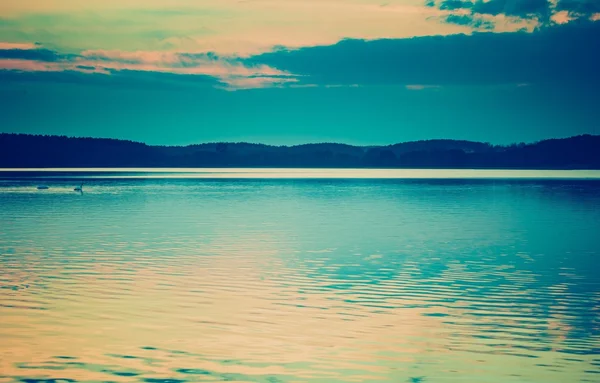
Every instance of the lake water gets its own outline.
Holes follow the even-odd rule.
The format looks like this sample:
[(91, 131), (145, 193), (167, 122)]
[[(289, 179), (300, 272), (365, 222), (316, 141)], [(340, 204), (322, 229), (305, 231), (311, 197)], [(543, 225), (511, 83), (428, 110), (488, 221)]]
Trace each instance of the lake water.
[[(230, 381), (235, 382), (401, 382), (418, 383), (457, 382), (538, 383), (600, 382), (600, 183), (597, 172), (400, 171), (268, 170), (164, 170), (148, 173), (141, 169), (118, 172), (108, 169), (84, 172), (71, 170), (61, 173), (40, 170), (27, 172), (0, 171), (0, 382), (117, 382), (170, 383)], [(84, 193), (72, 191), (84, 179)], [(42, 183), (50, 189), (36, 190)]]

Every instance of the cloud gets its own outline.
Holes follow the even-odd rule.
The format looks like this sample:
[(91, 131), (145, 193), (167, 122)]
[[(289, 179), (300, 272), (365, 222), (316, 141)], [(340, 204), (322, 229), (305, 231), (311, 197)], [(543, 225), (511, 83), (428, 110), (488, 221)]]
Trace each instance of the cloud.
[(547, 0), (489, 0), (485, 1), (481, 0), (477, 0), (473, 5), (472, 10), (473, 14), (487, 14), (495, 16), (501, 14), (523, 18), (527, 18), (536, 17), (546, 19), (550, 14), (550, 7), (551, 3)]
[(39, 47), (39, 44), (31, 43), (18, 43), (4, 42), (0, 42), (0, 50), (21, 49), (19, 50), (35, 49)]
[(404, 87), (408, 90), (423, 90), (432, 89), (437, 90), (441, 88), (440, 86), (432, 85), (426, 85), (414, 84), (412, 85), (407, 85)]
[(151, 90), (158, 89), (162, 90), (175, 89), (196, 88), (211, 89), (225, 86), (221, 82), (211, 76), (189, 75), (181, 75), (165, 73), (126, 70), (101, 72), (94, 67), (82, 66), (76, 70), (41, 70), (33, 70), (38, 68), (32, 68), (26, 71), (21, 69), (15, 70), (0, 70), (0, 82), (5, 84), (12, 83), (30, 83), (41, 84), (45, 83), (60, 84), (73, 84), (90, 86), (107, 86), (111, 89), (146, 89)]
[(8, 49), (0, 50), (0, 69), (18, 71), (57, 72), (65, 71), (80, 72), (94, 72), (111, 75), (121, 71), (149, 72), (179, 75), (191, 75), (208, 76), (217, 79), (221, 87), (235, 89), (250, 87), (251, 88), (280, 85), (297, 81), (291, 74), (275, 69), (263, 64), (249, 65), (244, 64), (238, 57), (221, 57), (211, 53), (190, 53), (143, 51), (126, 52), (122, 51), (90, 50), (75, 54), (63, 54), (44, 48), (35, 49)]
[(334, 45), (287, 50), (281, 50), (252, 57), (247, 61), (253, 64), (260, 64), (298, 75), (299, 83), (326, 84), (395, 85), (485, 85), (559, 83), (600, 83), (600, 52), (596, 49), (600, 44), (600, 22), (588, 22), (543, 28), (533, 33), (520, 32), (502, 33), (476, 33), (472, 35), (459, 35), (410, 38), (412, 39), (344, 40)]
[(473, 7), (473, 2), (469, 1), (455, 0), (443, 0), (440, 4), (439, 9), (444, 10), (469, 9)]
[(475, 29), (493, 29), (499, 22), (512, 23), (535, 21), (537, 27), (549, 25), (566, 23), (579, 19), (595, 20), (600, 14), (600, 1), (596, 0), (477, 0), (473, 2), (466, 0), (443, 0), (439, 2), (432, 0), (425, 0), (425, 6), (434, 7), (450, 13), (437, 18), (450, 24), (467, 25)]
[(46, 49), (40, 49), (36, 47), (32, 49), (12, 48), (4, 49), (0, 48), (0, 59), (25, 60), (48, 62), (55, 62), (64, 60), (67, 57), (56, 52)]
[(556, 7), (556, 11), (566, 11), (571, 17), (578, 18), (591, 18), (595, 15), (600, 13), (600, 1), (596, 0), (558, 0)]
[(451, 14), (445, 17), (445, 21), (449, 23), (460, 25), (464, 25), (469, 26), (475, 29), (479, 29), (490, 30), (494, 29), (494, 24), (493, 22), (480, 17), (476, 17), (471, 15), (465, 14)]
[(88, 49), (99, 49), (129, 51), (137, 50), (152, 51), (212, 51), (228, 55), (246, 56), (269, 51), (276, 45), (296, 47), (332, 44), (346, 37), (371, 39), (384, 38), (402, 38), (416, 36), (467, 32), (467, 28), (452, 24), (441, 24), (428, 17), (444, 15), (440, 10), (424, 6), (421, 0), (390, 1), (387, 6), (381, 7), (381, 0), (271, 0), (249, 1), (230, 0), (114, 1), (110, 0), (96, 1), (54, 0), (50, 1), (28, 0), (2, 0), (0, 4), (0, 36), (6, 41), (40, 41), (47, 47), (76, 52)]
[[(195, 77), (202, 79), (201, 83), (228, 90), (274, 87), (400, 86), (415, 90), (454, 86), (498, 86), (524, 84), (600, 84), (600, 55), (595, 47), (600, 46), (600, 22), (578, 22), (542, 28), (532, 33), (521, 32), (499, 33), (475, 33), (471, 35), (457, 35), (373, 40), (345, 39), (335, 44), (295, 49), (280, 47), (271, 52), (247, 57), (221, 55), (210, 52), (185, 52), (88, 50), (73, 54), (63, 54), (38, 45), (25, 49), (0, 49), (0, 69), (16, 72), (66, 72), (73, 78), (73, 73), (102, 75), (112, 77), (125, 76), (129, 81), (140, 80), (165, 81), (176, 85), (195, 84)], [(479, 19), (469, 14), (451, 15), (450, 22), (489, 28), (486, 18)]]

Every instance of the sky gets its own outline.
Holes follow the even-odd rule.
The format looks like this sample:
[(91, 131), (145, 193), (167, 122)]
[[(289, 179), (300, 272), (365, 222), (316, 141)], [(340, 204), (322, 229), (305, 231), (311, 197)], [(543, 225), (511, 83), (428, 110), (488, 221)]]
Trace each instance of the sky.
[(1, 0), (0, 5), (0, 132), (120, 138), (155, 144), (178, 145), (219, 141), (245, 141), (284, 145), (312, 142), (340, 142), (358, 145), (379, 145), (406, 141), (443, 138), (475, 140), (503, 144), (582, 134), (600, 134), (600, 0), (200, 0)]

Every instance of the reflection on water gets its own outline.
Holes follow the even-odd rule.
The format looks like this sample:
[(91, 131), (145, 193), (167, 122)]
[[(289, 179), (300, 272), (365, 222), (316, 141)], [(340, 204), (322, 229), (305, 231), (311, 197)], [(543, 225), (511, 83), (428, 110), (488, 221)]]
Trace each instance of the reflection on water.
[(123, 382), (172, 383), (222, 381), (251, 382), (600, 382), (600, 282), (597, 263), (600, 247), (600, 181), (552, 180), (207, 180), (185, 179), (98, 179), (85, 185), (83, 194), (73, 192), (74, 182), (58, 179), (45, 180), (51, 189), (35, 190), (36, 180), (5, 180), (0, 183), (0, 382)]

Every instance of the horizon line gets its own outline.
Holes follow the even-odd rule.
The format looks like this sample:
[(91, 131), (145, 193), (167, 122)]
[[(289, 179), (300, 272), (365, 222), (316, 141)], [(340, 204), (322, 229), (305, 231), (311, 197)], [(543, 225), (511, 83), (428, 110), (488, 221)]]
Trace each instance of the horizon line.
[(0, 132), (0, 136), (5, 135), (40, 137), (50, 137), (72, 139), (112, 140), (140, 144), (150, 147), (188, 147), (205, 145), (226, 144), (241, 144), (256, 145), (272, 147), (283, 147), (290, 148), (309, 145), (339, 145), (360, 148), (387, 147), (402, 144), (433, 141), (451, 141), (475, 143), (487, 145), (494, 147), (509, 147), (515, 145), (531, 145), (546, 141), (557, 140), (563, 140), (581, 137), (600, 137), (600, 134), (585, 133), (571, 136), (545, 138), (535, 141), (524, 141), (505, 144), (494, 144), (488, 141), (479, 141), (463, 139), (443, 138), (431, 138), (418, 140), (402, 141), (389, 144), (355, 145), (342, 142), (325, 141), (317, 142), (308, 142), (299, 144), (287, 145), (267, 144), (259, 142), (241, 141), (212, 141), (182, 145), (156, 144), (150, 144), (146, 142), (122, 138), (82, 136), (74, 136), (55, 134), (40, 134), (26, 133)]

